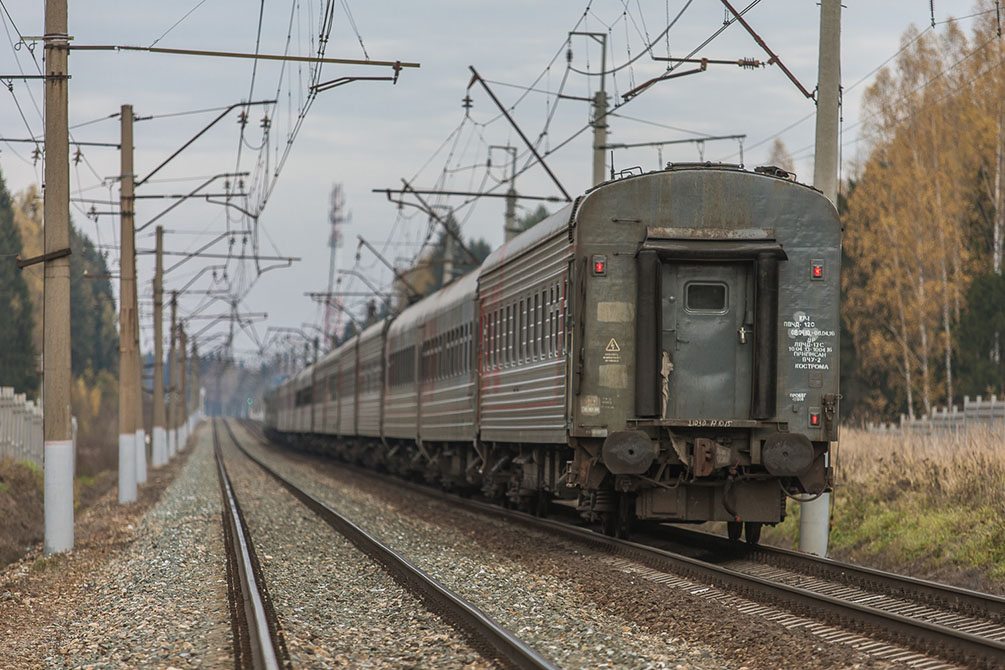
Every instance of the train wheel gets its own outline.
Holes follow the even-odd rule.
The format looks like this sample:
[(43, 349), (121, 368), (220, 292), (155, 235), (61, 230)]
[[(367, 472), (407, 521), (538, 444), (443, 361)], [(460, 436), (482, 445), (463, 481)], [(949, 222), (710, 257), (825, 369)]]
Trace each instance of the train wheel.
[(622, 493), (618, 495), (617, 510), (617, 521), (615, 529), (615, 536), (622, 539), (629, 539), (634, 518), (634, 497), (626, 493)]
[(534, 516), (544, 518), (548, 516), (549, 502), (549, 495), (543, 491), (539, 491), (535, 498), (535, 508), (533, 512)]
[(743, 529), (743, 523), (739, 521), (729, 521), (727, 524), (727, 532), (728, 538), (732, 541), (738, 541), (741, 537)]
[(751, 545), (755, 545), (759, 543), (761, 531), (763, 524), (760, 522), (747, 522), (744, 524), (745, 536), (746, 542)]
[(617, 527), (618, 517), (616, 512), (604, 512), (600, 514), (600, 518), (603, 534), (610, 537), (615, 537), (617, 533)]

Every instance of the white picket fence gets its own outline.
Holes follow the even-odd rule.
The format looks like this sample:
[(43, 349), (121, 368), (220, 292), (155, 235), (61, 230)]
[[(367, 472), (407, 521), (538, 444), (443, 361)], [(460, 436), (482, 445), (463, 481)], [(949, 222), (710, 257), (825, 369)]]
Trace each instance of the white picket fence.
[(972, 426), (985, 426), (995, 432), (1000, 432), (1005, 440), (1005, 399), (999, 399), (993, 394), (990, 399), (983, 399), (980, 395), (974, 401), (965, 396), (962, 410), (957, 406), (936, 408), (930, 416), (926, 415), (912, 419), (901, 414), (899, 423), (867, 423), (868, 432), (879, 433), (904, 431), (922, 434), (949, 433), (961, 432)]
[[(44, 460), (43, 419), (42, 408), (26, 398), (25, 394), (16, 393), (13, 387), (0, 387), (0, 460), (5, 459), (31, 462), (41, 468)], [(74, 456), (76, 456), (76, 444), (77, 422), (73, 416), (72, 425)]]

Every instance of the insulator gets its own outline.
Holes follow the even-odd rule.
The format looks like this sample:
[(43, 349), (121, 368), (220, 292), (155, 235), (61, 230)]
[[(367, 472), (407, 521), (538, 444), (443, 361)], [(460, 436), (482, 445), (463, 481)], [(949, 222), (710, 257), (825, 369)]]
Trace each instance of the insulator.
[(744, 69), (754, 69), (758, 67), (759, 63), (756, 59), (752, 58), (743, 58), (741, 61), (741, 67)]
[(238, 190), (243, 191), (245, 187), (243, 178), (240, 178), (238, 182)]
[(566, 52), (566, 57), (567, 63), (571, 64), (571, 63), (573, 59), (573, 52), (571, 48), (572, 47), (569, 47)]

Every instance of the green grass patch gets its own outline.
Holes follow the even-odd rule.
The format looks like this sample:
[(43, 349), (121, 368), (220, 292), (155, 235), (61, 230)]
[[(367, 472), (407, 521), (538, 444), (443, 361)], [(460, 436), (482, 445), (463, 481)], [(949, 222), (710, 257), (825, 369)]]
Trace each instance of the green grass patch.
[[(1005, 510), (984, 502), (957, 500), (912, 490), (902, 490), (894, 494), (877, 486), (853, 485), (838, 489), (834, 496), (829, 550), (847, 557), (856, 562), (919, 566), (934, 570), (949, 569), (979, 569), (995, 580), (1005, 580)], [(797, 548), (799, 539), (799, 504), (789, 499), (786, 520), (774, 527), (764, 529), (764, 541), (783, 547)]]
[(34, 561), (30, 567), (30, 572), (35, 573), (42, 573), (57, 569), (65, 562), (66, 558), (64, 554), (57, 554), (52, 556), (40, 558)]

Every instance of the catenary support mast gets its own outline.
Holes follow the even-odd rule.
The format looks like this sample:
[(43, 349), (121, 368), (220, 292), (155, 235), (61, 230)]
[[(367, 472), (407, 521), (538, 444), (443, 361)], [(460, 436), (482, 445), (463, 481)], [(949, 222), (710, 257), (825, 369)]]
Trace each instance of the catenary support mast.
[[(821, 0), (820, 7), (821, 13), (819, 47), (815, 157), (814, 162), (814, 185), (837, 206), (839, 146), (840, 64), (840, 22), (841, 0)], [(830, 515), (830, 493), (824, 493), (818, 499), (801, 504), (799, 549), (803, 551), (823, 556), (827, 555)]]
[(134, 309), (135, 277), (135, 257), (133, 208), (134, 204), (133, 139), (133, 114), (131, 105), (121, 105), (120, 172), (120, 322), (119, 345), (120, 350), (119, 375), (119, 429), (118, 494), (119, 502), (123, 504), (135, 502), (137, 497), (137, 483), (136, 406), (138, 390), (133, 388), (137, 378), (135, 367), (137, 363)]
[(44, 64), (45, 68), (44, 235), (43, 365), (44, 517), (44, 550), (47, 555), (72, 549), (74, 541), (73, 514), (73, 450), (70, 399), (71, 369), (70, 294), (69, 148), (68, 139), (68, 54), (67, 0), (45, 0)]
[(154, 366), (153, 389), (152, 463), (154, 467), (160, 467), (167, 463), (168, 458), (165, 419), (165, 405), (163, 359), (163, 226), (156, 226), (156, 249), (155, 274), (153, 283), (154, 309), (153, 319), (154, 325)]

